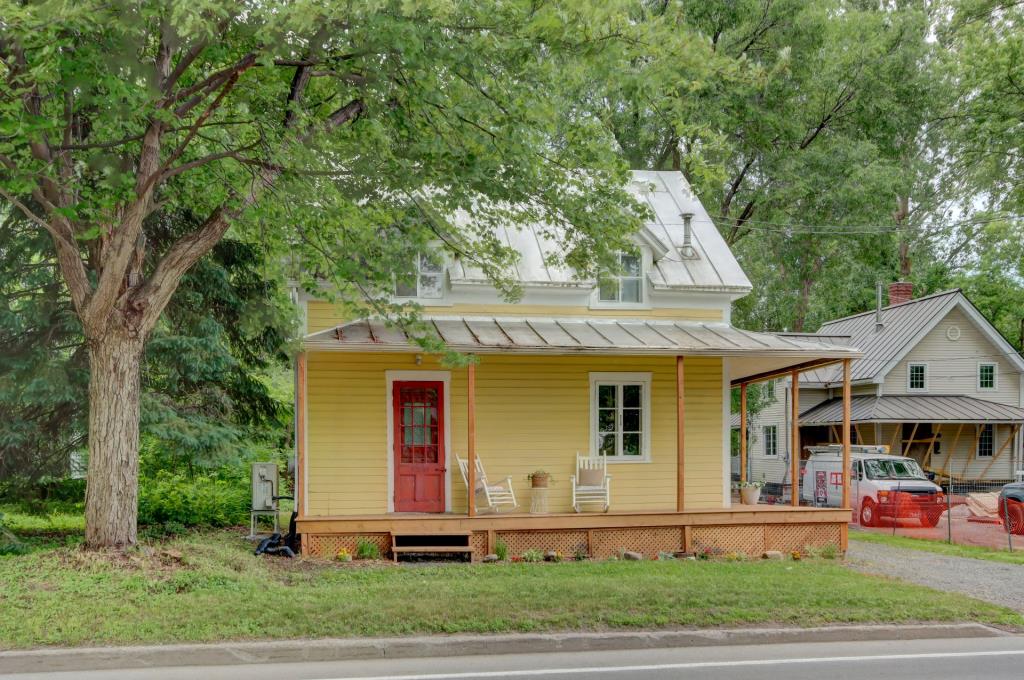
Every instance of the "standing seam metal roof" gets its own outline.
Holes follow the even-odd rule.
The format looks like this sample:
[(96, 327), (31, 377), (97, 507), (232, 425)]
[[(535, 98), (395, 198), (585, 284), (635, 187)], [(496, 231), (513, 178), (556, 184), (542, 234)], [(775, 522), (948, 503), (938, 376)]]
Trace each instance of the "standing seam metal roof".
[[(961, 395), (888, 395), (882, 396), (853, 396), (851, 403), (851, 421), (856, 422), (917, 422), (938, 423), (981, 422), (1024, 423), (1024, 409)], [(839, 424), (842, 420), (842, 399), (836, 398), (816, 405), (800, 415), (800, 425)]]
[[(481, 352), (662, 354), (757, 355), (807, 355), (816, 358), (855, 358), (861, 354), (852, 348), (741, 330), (724, 323), (681, 322), (666, 320), (617, 320), (601, 318), (434, 316), (425, 320), (427, 333), (433, 333), (449, 347), (458, 351)], [(413, 351), (410, 336), (402, 330), (377, 319), (361, 319), (306, 336), (303, 343), (307, 348), (327, 350)]]
[[(886, 307), (881, 310), (882, 328), (876, 329), (876, 314), (875, 310), (827, 322), (819, 329), (818, 334), (829, 336), (845, 336), (849, 339), (845, 344), (856, 347), (864, 353), (862, 359), (853, 362), (851, 369), (852, 381), (871, 380), (880, 374), (890, 360), (898, 356), (937, 315), (945, 315), (963, 294), (958, 290), (951, 290)], [(801, 380), (811, 383), (834, 383), (841, 380), (841, 369), (830, 367), (807, 372)]]
[[(654, 289), (677, 289), (740, 292), (749, 292), (752, 285), (705, 209), (693, 194), (682, 173), (675, 171), (634, 171), (629, 190), (650, 209), (654, 218), (645, 224), (647, 236), (660, 242), (665, 254), (659, 258), (656, 252), (654, 266), (646, 273)], [(558, 229), (548, 225), (528, 224), (524, 225), (508, 225), (497, 234), (506, 245), (516, 250), (520, 256), (513, 273), (522, 284), (549, 285), (593, 285), (594, 281), (582, 281), (567, 267), (550, 265), (548, 256), (561, 250), (560, 244), (546, 237), (544, 232), (558, 233)], [(480, 269), (459, 260), (450, 268), (449, 275), (453, 284), (488, 283), (488, 279)], [(683, 213), (693, 213), (691, 224), (692, 244), (697, 258), (683, 258), (679, 249), (683, 244)]]

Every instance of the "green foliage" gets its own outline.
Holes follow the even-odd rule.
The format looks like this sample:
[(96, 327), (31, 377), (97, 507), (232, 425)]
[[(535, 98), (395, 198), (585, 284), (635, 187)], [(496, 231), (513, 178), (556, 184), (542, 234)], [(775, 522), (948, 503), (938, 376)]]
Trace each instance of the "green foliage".
[(509, 549), (507, 544), (504, 540), (499, 539), (495, 541), (494, 550), (495, 548), (495, 553), (500, 561), (507, 561), (509, 554)]
[(161, 471), (140, 486), (139, 503), (139, 523), (145, 525), (172, 525), (221, 527), (246, 524), (249, 516), (250, 496), (248, 485), (240, 484), (237, 480), (221, 479), (210, 476), (199, 476), (192, 478), (177, 474)]
[(379, 547), (374, 541), (362, 538), (358, 540), (355, 553), (355, 558), (362, 560), (379, 560), (381, 556)]
[(27, 551), (27, 547), (22, 544), (5, 526), (4, 513), (0, 512), (0, 556), (23, 554)]
[(1017, 628), (1024, 624), (1019, 611), (896, 580), (861, 574), (840, 563), (822, 560), (729, 562), (714, 560), (585, 561), (552, 568), (527, 568), (514, 564), (457, 564), (346, 569), (335, 564), (253, 558), (252, 545), (233, 532), (189, 532), (169, 541), (153, 542), (133, 557), (130, 564), (74, 549), (51, 550), (0, 559), (0, 591), (7, 600), (20, 603), (16, 616), (0, 616), (0, 645), (3, 649), (228, 641), (237, 640), (478, 633), (529, 633), (580, 630), (633, 630), (940, 622), (978, 622)]
[(544, 561), (544, 553), (538, 549), (528, 549), (522, 553), (521, 558), (522, 562), (533, 563)]

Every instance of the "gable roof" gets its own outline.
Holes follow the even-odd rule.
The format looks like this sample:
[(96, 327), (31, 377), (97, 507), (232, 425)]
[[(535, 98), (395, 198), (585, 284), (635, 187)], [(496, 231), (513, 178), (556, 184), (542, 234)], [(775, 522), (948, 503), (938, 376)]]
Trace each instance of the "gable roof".
[[(694, 196), (681, 171), (634, 171), (629, 191), (650, 209), (653, 218), (645, 223), (635, 238), (638, 242), (649, 247), (654, 255), (654, 265), (647, 273), (654, 290), (683, 290), (725, 292), (744, 294), (751, 290), (751, 284), (700, 201)], [(550, 264), (547, 256), (559, 250), (559, 244), (543, 234), (553, 231), (550, 227), (534, 224), (522, 225), (506, 225), (498, 233), (499, 239), (519, 253), (520, 258), (515, 266), (517, 278), (524, 285), (592, 286), (595, 282), (579, 280), (571, 269)], [(459, 260), (448, 273), (453, 285), (490, 283), (482, 270)], [(684, 231), (682, 213), (692, 213), (691, 228), (691, 243), (696, 254), (695, 258), (683, 258), (680, 253)]]
[[(958, 288), (884, 307), (881, 311), (881, 328), (877, 327), (874, 310), (826, 322), (818, 331), (818, 335), (847, 337), (844, 343), (863, 351), (863, 359), (852, 361), (851, 378), (854, 382), (878, 382), (952, 310), (958, 307), (1019, 371), (1024, 372), (1024, 360)], [(830, 367), (807, 372), (802, 379), (809, 383), (832, 384), (841, 381), (841, 369)]]

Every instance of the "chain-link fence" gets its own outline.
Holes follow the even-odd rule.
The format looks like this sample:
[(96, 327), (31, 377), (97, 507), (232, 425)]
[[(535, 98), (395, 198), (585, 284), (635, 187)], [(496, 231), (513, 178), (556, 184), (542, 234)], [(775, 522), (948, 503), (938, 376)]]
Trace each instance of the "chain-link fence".
[(909, 490), (898, 488), (883, 498), (855, 497), (850, 500), (854, 507), (854, 523), (858, 528), (872, 532), (995, 549), (1024, 550), (1024, 507), (1019, 494), (1012, 487), (1003, 492), (1004, 487), (1014, 480), (984, 480), (935, 479), (943, 491), (930, 494), (921, 492), (908, 482)]
[[(1001, 550), (1024, 550), (1024, 485), (1007, 486), (1015, 479), (989, 479), (981, 480), (935, 476), (919, 470), (872, 470), (866, 459), (852, 466), (850, 484), (851, 526), (865, 531)], [(802, 507), (839, 507), (843, 482), (839, 464), (811, 465), (804, 459), (798, 477), (798, 496)], [(733, 481), (737, 483), (733, 502), (790, 506), (792, 490), (789, 462), (783, 455), (775, 475), (764, 475), (757, 483), (758, 489), (743, 496), (738, 474), (734, 471)], [(904, 472), (906, 479), (897, 478)]]

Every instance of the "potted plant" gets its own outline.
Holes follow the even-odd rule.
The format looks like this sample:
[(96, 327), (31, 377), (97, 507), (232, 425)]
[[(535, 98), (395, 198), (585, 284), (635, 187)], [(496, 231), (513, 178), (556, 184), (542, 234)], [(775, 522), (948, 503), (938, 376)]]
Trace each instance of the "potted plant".
[(744, 505), (755, 505), (759, 502), (761, 490), (764, 485), (763, 481), (746, 481), (744, 482), (739, 482), (737, 486), (740, 492), (741, 500)]
[(527, 478), (531, 483), (532, 488), (547, 488), (551, 480), (551, 477), (549, 473), (543, 470), (538, 470), (527, 475)]

